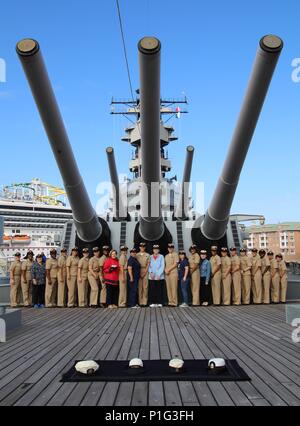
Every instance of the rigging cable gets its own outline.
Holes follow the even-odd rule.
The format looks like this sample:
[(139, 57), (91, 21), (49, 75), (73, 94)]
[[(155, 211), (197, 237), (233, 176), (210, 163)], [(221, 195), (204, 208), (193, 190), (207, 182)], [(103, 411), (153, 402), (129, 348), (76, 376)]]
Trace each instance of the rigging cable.
[(133, 103), (135, 103), (133, 92), (132, 83), (130, 73), (129, 65), (128, 61), (127, 52), (125, 41), (124, 33), (121, 15), (120, 9), (119, 0), (116, 0), (116, 4), (117, 8), (119, 21), (121, 34), (123, 47), (124, 55), (126, 64), (127, 72), (129, 83), (131, 95)]

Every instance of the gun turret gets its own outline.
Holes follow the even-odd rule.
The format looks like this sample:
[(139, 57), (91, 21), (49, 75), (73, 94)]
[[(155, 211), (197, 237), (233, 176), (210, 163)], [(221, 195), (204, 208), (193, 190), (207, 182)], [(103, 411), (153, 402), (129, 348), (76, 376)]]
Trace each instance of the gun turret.
[(92, 206), (76, 162), (54, 94), (43, 59), (38, 42), (31, 39), (24, 39), (18, 43), (16, 48), (18, 56), (21, 62), (29, 84), (37, 106), (54, 155), (61, 174), (69, 202), (73, 213), (73, 217), (77, 232), (78, 237), (85, 242), (91, 242), (99, 240), (102, 234), (102, 226), (96, 213)]
[(114, 216), (117, 221), (118, 220), (126, 219), (127, 218), (127, 214), (124, 207), (121, 196), (120, 191), (120, 187), (119, 182), (116, 165), (114, 153), (114, 149), (112, 147), (108, 147), (107, 146), (106, 151), (109, 167), (110, 172), (111, 180), (113, 187), (113, 194)]
[(139, 231), (142, 238), (148, 241), (154, 241), (160, 239), (164, 233), (164, 227), (161, 209), (160, 182), (161, 180), (161, 157), (160, 134), (160, 57), (161, 45), (159, 40), (153, 37), (145, 37), (138, 43), (139, 56), (140, 78), (140, 120), (141, 142), (141, 178), (142, 182), (141, 193), (141, 215), (139, 225)]
[(183, 176), (181, 190), (178, 207), (175, 213), (175, 217), (182, 220), (186, 219), (188, 210), (189, 188), (191, 174), (193, 158), (194, 154), (194, 146), (187, 146), (186, 151), (186, 158)]
[(260, 40), (258, 51), (242, 107), (225, 162), (216, 189), (209, 207), (201, 224), (201, 233), (206, 239), (216, 241), (224, 237), (228, 223), (230, 211), (238, 183), (240, 175), (246, 156), (271, 80), (281, 51), (283, 47), (283, 42), (279, 37), (272, 35), (267, 35)]

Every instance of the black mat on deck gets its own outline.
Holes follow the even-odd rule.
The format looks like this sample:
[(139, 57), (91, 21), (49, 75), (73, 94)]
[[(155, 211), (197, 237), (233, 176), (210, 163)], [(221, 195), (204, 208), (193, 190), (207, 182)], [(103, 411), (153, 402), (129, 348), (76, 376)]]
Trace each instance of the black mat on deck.
[(208, 360), (203, 359), (199, 360), (186, 360), (184, 363), (183, 371), (179, 373), (174, 371), (169, 366), (169, 360), (148, 360), (143, 361), (145, 367), (137, 369), (128, 368), (129, 361), (113, 361), (107, 360), (95, 361), (101, 366), (94, 375), (90, 376), (77, 372), (75, 368), (76, 361), (71, 369), (62, 375), (61, 382), (90, 382), (95, 381), (118, 382), (145, 381), (178, 381), (182, 380), (187, 381), (247, 381), (251, 380), (242, 368), (241, 368), (236, 360), (226, 360), (226, 370), (217, 372), (207, 368)]

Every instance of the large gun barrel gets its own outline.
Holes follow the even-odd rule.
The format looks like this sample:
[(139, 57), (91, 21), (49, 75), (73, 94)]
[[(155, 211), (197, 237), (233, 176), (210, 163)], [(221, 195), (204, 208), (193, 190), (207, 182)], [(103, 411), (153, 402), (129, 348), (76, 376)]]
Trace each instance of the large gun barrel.
[(283, 42), (279, 37), (272, 35), (267, 35), (261, 39), (251, 76), (238, 120), (224, 165), (213, 197), (203, 221), (201, 225), (201, 230), (203, 235), (210, 240), (217, 240), (221, 238), (225, 235), (231, 207), (241, 172), (252, 137), (273, 75), (280, 53), (283, 47)]
[(186, 151), (186, 158), (183, 176), (181, 190), (178, 207), (175, 213), (175, 217), (183, 220), (187, 218), (187, 214), (189, 193), (189, 188), (192, 166), (193, 159), (194, 153), (194, 146), (187, 146)]
[(24, 39), (18, 43), (16, 49), (24, 70), (46, 131), (54, 155), (60, 171), (71, 208), (72, 208), (73, 216), (79, 238), (86, 242), (91, 242), (96, 240), (102, 235), (102, 228), (95, 211), (92, 206), (78, 168), (65, 128), (57, 103), (46, 69), (39, 45), (35, 40), (29, 39)]
[(114, 211), (114, 215), (117, 220), (124, 219), (127, 217), (127, 213), (125, 211), (120, 192), (120, 187), (119, 182), (116, 165), (114, 153), (114, 149), (111, 147), (107, 147), (106, 150), (109, 167), (112, 185), (113, 185), (113, 193)]
[(139, 57), (140, 81), (140, 116), (141, 138), (141, 178), (142, 182), (141, 193), (141, 214), (139, 226), (139, 231), (141, 235), (145, 240), (152, 241), (160, 239), (164, 233), (164, 227), (161, 210), (160, 184), (161, 178), (160, 115), (160, 55), (161, 45), (159, 40), (153, 37), (145, 37), (138, 43)]

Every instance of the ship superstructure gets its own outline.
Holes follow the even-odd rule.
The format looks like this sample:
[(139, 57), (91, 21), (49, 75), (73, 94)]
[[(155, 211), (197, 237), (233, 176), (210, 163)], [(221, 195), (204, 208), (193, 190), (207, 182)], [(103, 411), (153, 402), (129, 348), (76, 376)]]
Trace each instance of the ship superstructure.
[[(119, 182), (122, 194), (123, 204), (127, 204), (127, 211), (132, 220), (139, 217), (139, 213), (141, 209), (140, 185), (142, 181), (141, 174), (142, 166), (141, 143), (140, 100), (138, 96), (135, 101), (127, 100), (118, 100), (112, 99), (111, 106), (111, 114), (116, 115), (122, 115), (128, 118), (132, 125), (125, 129), (125, 135), (121, 140), (131, 146), (132, 150), (132, 157), (129, 163), (129, 170), (132, 177), (124, 177), (123, 182)], [(165, 218), (172, 218), (179, 202), (181, 186), (176, 175), (171, 177), (169, 174), (173, 168), (168, 153), (168, 145), (179, 140), (174, 134), (174, 127), (167, 124), (171, 118), (175, 117), (179, 119), (181, 115), (189, 112), (185, 109), (181, 109), (179, 105), (188, 103), (186, 98), (182, 99), (161, 99), (160, 118), (160, 152), (161, 156), (160, 160), (161, 174), (161, 205), (163, 214)], [(110, 205), (107, 214), (107, 220), (110, 220), (114, 215), (114, 197), (112, 193), (110, 201)], [(196, 213), (193, 209), (192, 197), (188, 193), (188, 208), (191, 217), (196, 217)], [(188, 148), (193, 151), (193, 147)]]

